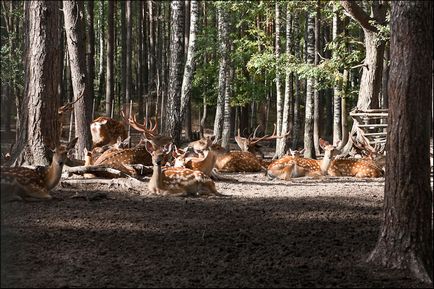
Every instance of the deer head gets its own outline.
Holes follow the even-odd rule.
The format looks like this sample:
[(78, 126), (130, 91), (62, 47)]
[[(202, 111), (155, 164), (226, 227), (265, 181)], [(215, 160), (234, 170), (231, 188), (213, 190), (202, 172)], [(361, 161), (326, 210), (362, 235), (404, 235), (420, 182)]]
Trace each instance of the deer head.
[(284, 135), (280, 136), (276, 136), (276, 124), (274, 124), (274, 128), (273, 133), (272, 135), (265, 135), (262, 137), (257, 137), (256, 135), (257, 131), (260, 126), (260, 125), (257, 126), (254, 131), (253, 136), (252, 134), (247, 138), (241, 137), (240, 135), (240, 131), (238, 128), (238, 134), (239, 135), (235, 136), (235, 140), (238, 145), (243, 152), (250, 152), (254, 154), (254, 155), (258, 155), (262, 158), (264, 158), (264, 154), (263, 153), (260, 149), (258, 143), (261, 141), (267, 141), (275, 139), (277, 139), (285, 137), (289, 134), (289, 132)]

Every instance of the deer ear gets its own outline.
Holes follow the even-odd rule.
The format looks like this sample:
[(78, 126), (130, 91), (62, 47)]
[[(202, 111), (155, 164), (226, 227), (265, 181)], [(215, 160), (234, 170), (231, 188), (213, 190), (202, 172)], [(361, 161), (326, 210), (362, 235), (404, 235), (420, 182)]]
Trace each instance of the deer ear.
[(147, 151), (151, 154), (154, 152), (154, 148), (151, 142), (147, 141), (145, 141), (145, 147)]
[(66, 148), (66, 150), (70, 150), (70, 149), (74, 148), (74, 147), (76, 144), (78, 140), (78, 137), (74, 138), (71, 142), (69, 142)]

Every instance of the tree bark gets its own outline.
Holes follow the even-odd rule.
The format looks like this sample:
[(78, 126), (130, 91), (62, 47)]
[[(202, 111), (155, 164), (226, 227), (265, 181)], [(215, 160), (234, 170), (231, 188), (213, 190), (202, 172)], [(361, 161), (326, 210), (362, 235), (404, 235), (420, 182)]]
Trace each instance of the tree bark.
[[(342, 135), (341, 114), (341, 96), (340, 94), (341, 90), (338, 83), (334, 85), (333, 92), (333, 144), (336, 145), (338, 141), (342, 140)], [(337, 11), (334, 11), (333, 17), (332, 36), (333, 41), (335, 41), (337, 37), (340, 32), (340, 23)], [(335, 58), (337, 55), (332, 56)]]
[(186, 114), (188, 108), (191, 104), (191, 94), (193, 75), (195, 67), (196, 41), (196, 35), (198, 28), (198, 15), (199, 17), (198, 8), (198, 2), (194, 0), (190, 2), (190, 30), (188, 38), (189, 42), (187, 50), (187, 57), (185, 65), (182, 83), (181, 98), (181, 106), (180, 119), (181, 123), (184, 122)]
[(219, 74), (218, 95), (216, 111), (214, 125), (214, 134), (216, 139), (220, 139), (222, 136), (224, 113), (224, 103), (225, 93), (226, 77), (228, 66), (228, 40), (227, 30), (228, 32), (227, 13), (223, 5), (217, 8), (218, 20), (218, 27), (219, 49), (219, 58), (220, 56), (219, 65)]
[(89, 126), (91, 122), (91, 109), (92, 101), (89, 97), (90, 88), (87, 81), (86, 60), (81, 56), (85, 55), (84, 26), (83, 12), (84, 12), (83, 2), (77, 1), (63, 1), (63, 7), (65, 22), (65, 27), (68, 46), (68, 53), (70, 61), (71, 74), (75, 98), (82, 94), (84, 95), (74, 106), (75, 112), (75, 133), (79, 138), (76, 146), (77, 150), (77, 159), (83, 159), (84, 157), (83, 152), (86, 147), (89, 151), (91, 147), (91, 136)]
[(60, 33), (59, 21), (60, 9), (60, 2), (52, 1), (34, 1), (25, 3), (25, 14), (26, 34), (25, 44), (26, 48), (25, 67), (25, 94), (20, 104), (19, 119), (19, 127), (17, 131), (17, 141), (13, 147), (11, 161), (16, 165), (26, 164), (31, 165), (49, 165), (48, 148), (54, 149), (59, 143), (59, 126), (57, 112), (59, 106), (58, 91), (59, 74), (61, 74), (59, 59)]
[[(320, 115), (319, 102), (320, 102), (319, 95), (319, 89), (315, 87), (314, 92), (314, 101), (313, 134), (313, 139), (314, 145), (315, 155), (320, 155), (319, 139), (320, 135), (319, 126), (319, 119)], [(320, 40), (321, 36), (320, 34), (321, 28), (320, 29), (321, 13), (321, 5), (319, 0), (317, 0), (316, 6), (315, 27), (315, 35), (314, 39), (315, 43), (314, 60), (315, 67), (319, 65)], [(319, 81), (315, 78), (315, 85)]]
[(106, 63), (107, 67), (106, 72), (107, 73), (106, 78), (106, 117), (111, 115), (113, 99), (114, 99), (114, 1), (108, 1), (108, 11), (107, 18), (108, 22), (107, 31), (107, 42)]
[[(304, 143), (305, 152), (303, 157), (310, 158), (315, 158), (315, 152), (313, 140), (313, 129), (314, 105), (313, 101), (314, 91), (313, 93), (314, 78), (310, 77), (308, 79), (307, 77), (306, 92), (305, 117)], [(307, 40), (306, 44), (307, 48), (307, 63), (312, 65), (314, 62), (314, 18), (308, 13), (307, 20)]]
[(281, 52), (280, 51), (280, 14), (279, 1), (275, 1), (275, 45), (276, 77), (275, 79), (276, 83), (276, 134), (280, 136), (282, 129), (283, 107), (284, 106), (283, 101), (282, 88), (280, 70), (280, 66), (279, 64)]
[(172, 136), (173, 140), (176, 145), (180, 145), (182, 126), (182, 122), (180, 118), (181, 100), (182, 78), (183, 69), (184, 33), (184, 1), (171, 1), (171, 14), (170, 51), (169, 78), (169, 86), (166, 115), (166, 134)]
[(132, 31), (132, 26), (131, 7), (132, 3), (131, 0), (127, 0), (125, 3), (126, 7), (125, 6), (126, 29), (126, 44), (125, 67), (125, 101), (127, 106), (125, 108), (125, 115), (129, 118), (129, 109), (130, 101), (132, 98), (132, 41), (131, 37)]
[(430, 168), (429, 157), (430, 135), (432, 128), (431, 110), (432, 100), (431, 88), (432, 84), (433, 30), (433, 18), (432, 1), (401, 1), (392, 3), (391, 24), (391, 61), (389, 85), (389, 110), (387, 143), (385, 195), (383, 211), (383, 222), (378, 242), (367, 261), (381, 264), (388, 267), (409, 269), (413, 275), (420, 280), (432, 283), (433, 274), (432, 221), (432, 191), (430, 185)]
[(86, 33), (86, 61), (87, 75), (89, 91), (89, 99), (92, 104), (94, 97), (94, 89), (95, 67), (95, 42), (94, 19), (94, 1), (86, 1), (87, 6), (86, 21), (87, 26)]
[[(299, 144), (300, 126), (301, 128), (300, 119), (300, 82), (296, 73), (294, 76), (295, 85), (294, 106), (294, 119), (293, 134), (292, 147), (296, 149)], [(293, 33), (294, 35), (298, 35), (299, 31), (299, 18), (297, 14), (294, 15), (293, 24)], [(294, 43), (294, 49), (295, 57), (299, 59), (300, 57), (300, 47), (298, 43)]]

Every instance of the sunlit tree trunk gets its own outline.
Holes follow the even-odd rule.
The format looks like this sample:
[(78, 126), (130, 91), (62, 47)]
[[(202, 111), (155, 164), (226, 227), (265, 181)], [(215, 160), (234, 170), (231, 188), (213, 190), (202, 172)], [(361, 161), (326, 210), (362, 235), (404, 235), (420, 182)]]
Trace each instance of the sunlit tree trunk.
[(106, 79), (106, 90), (105, 88), (106, 96), (106, 115), (110, 117), (112, 109), (112, 104), (114, 97), (114, 1), (108, 1), (108, 11), (107, 18), (108, 22), (107, 31), (107, 38), (106, 67), (107, 65), (106, 74), (107, 72)]

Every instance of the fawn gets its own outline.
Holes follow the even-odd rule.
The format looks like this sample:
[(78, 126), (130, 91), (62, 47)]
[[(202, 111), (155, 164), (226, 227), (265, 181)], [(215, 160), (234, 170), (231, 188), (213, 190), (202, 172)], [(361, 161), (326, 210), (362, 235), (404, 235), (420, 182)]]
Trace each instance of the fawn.
[(216, 190), (214, 182), (207, 175), (200, 171), (197, 171), (186, 168), (182, 168), (168, 167), (162, 168), (162, 162), (166, 155), (170, 153), (172, 144), (167, 144), (163, 146), (158, 146), (151, 141), (146, 141), (145, 147), (152, 157), (153, 169), (153, 173), (148, 185), (148, 188), (154, 193), (168, 195), (189, 195), (196, 196), (201, 194), (210, 195), (220, 195)]
[(68, 151), (74, 147), (78, 139), (77, 137), (65, 146), (63, 145), (58, 146), (54, 151), (51, 166), (34, 169), (25, 167), (1, 167), (1, 180), (2, 190), (10, 194), (11, 199), (22, 199), (26, 200), (31, 199), (51, 199), (52, 197), (49, 192), (59, 183), (63, 167), (67, 158)]

